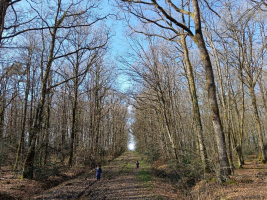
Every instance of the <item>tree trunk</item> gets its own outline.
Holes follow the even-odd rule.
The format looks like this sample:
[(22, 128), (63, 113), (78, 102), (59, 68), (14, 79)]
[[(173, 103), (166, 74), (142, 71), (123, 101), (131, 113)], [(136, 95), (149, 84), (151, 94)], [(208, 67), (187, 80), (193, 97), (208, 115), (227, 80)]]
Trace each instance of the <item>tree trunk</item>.
[(0, 0), (0, 45), (2, 42), (2, 36), (4, 28), (4, 24), (5, 20), (6, 12), (10, 2), (12, 1), (10, 0)]
[[(240, 121), (239, 128), (239, 139), (237, 149), (238, 158), (238, 162), (239, 168), (242, 168), (242, 165), (246, 164), (244, 162), (244, 160), (242, 150), (243, 141), (244, 127), (244, 123), (245, 105), (245, 99), (244, 90), (243, 75), (242, 68), (238, 71), (240, 71), (241, 87), (242, 100), (241, 107)], [(235, 105), (236, 109), (237, 109), (237, 104), (236, 107)], [(235, 103), (236, 105), (236, 102)]]
[(203, 131), (200, 113), (196, 91), (194, 76), (193, 72), (193, 68), (190, 61), (187, 47), (186, 40), (184, 35), (182, 35), (181, 38), (181, 42), (183, 49), (184, 56), (187, 69), (187, 71), (189, 79), (189, 84), (190, 92), (192, 100), (193, 111), (194, 119), (196, 127), (198, 140), (200, 156), (201, 156), (202, 163), (204, 167), (204, 171), (206, 172), (210, 171), (210, 167), (209, 167), (206, 149), (204, 142)]
[(267, 90), (263, 87), (262, 82), (262, 80), (260, 79), (258, 83), (259, 83), (261, 95), (263, 103), (265, 115), (265, 120), (267, 120), (267, 103), (265, 95), (265, 92), (263, 91)]
[(64, 154), (65, 145), (65, 141), (67, 130), (67, 110), (66, 106), (67, 108), (66, 101), (66, 86), (63, 94), (64, 95), (63, 98), (62, 112), (61, 123), (61, 146), (60, 144), (61, 148), (61, 154), (62, 152), (61, 162), (64, 162), (65, 158), (65, 152)]
[(195, 35), (193, 39), (198, 47), (203, 65), (204, 68), (206, 73), (206, 78), (208, 94), (208, 98), (210, 106), (213, 125), (215, 133), (218, 148), (218, 152), (220, 165), (220, 178), (222, 181), (226, 180), (231, 173), (226, 147), (225, 138), (220, 118), (216, 94), (216, 88), (215, 84), (213, 71), (212, 66), (208, 52), (206, 48), (201, 28), (201, 20), (199, 8), (197, 0), (192, 0), (194, 12), (195, 34)]
[(27, 116), (27, 111), (28, 105), (27, 107), (28, 102), (28, 98), (30, 89), (30, 65), (31, 67), (30, 60), (31, 59), (30, 57), (31, 55), (29, 54), (28, 60), (30, 61), (27, 64), (26, 72), (27, 76), (26, 87), (25, 91), (24, 104), (23, 116), (22, 123), (21, 134), (17, 151), (16, 160), (14, 166), (14, 170), (16, 170), (17, 169), (19, 157), (21, 152), (23, 151), (24, 147), (25, 131)]
[[(6, 103), (6, 88), (2, 87), (1, 86), (2, 91), (0, 91), (0, 151), (4, 150), (3, 149), (3, 144), (4, 130), (5, 113)], [(0, 157), (0, 170), (2, 165), (3, 162), (2, 157)]]
[[(43, 110), (46, 98), (47, 90), (47, 86), (53, 61), (54, 60), (53, 56), (54, 52), (56, 37), (57, 27), (55, 27), (52, 32), (52, 36), (51, 45), (49, 52), (48, 62), (47, 63), (44, 77), (42, 79), (42, 85), (41, 92), (38, 104), (36, 111), (36, 116), (34, 122), (33, 128), (31, 128), (29, 137), (33, 139), (31, 140), (33, 141), (29, 140), (29, 146), (27, 154), (25, 160), (23, 168), (23, 172), (21, 178), (28, 178), (32, 179), (33, 177), (33, 168), (35, 153), (35, 144), (37, 136), (37, 135), (40, 131), (42, 120)], [(64, 15), (63, 17), (60, 19), (64, 19)]]
[(77, 51), (76, 56), (76, 62), (74, 68), (74, 76), (76, 77), (74, 80), (74, 96), (72, 102), (72, 110), (71, 133), (70, 143), (69, 150), (69, 156), (67, 164), (70, 168), (73, 164), (74, 145), (76, 135), (77, 123), (76, 115), (78, 100), (78, 96), (79, 78), (77, 77), (79, 70), (79, 64), (78, 62), (79, 56)]
[(45, 166), (47, 162), (48, 154), (48, 149), (50, 128), (50, 110), (52, 98), (52, 95), (51, 94), (47, 94), (47, 106), (45, 127), (45, 131), (44, 146), (44, 158), (42, 164), (42, 166)]
[(5, 89), (1, 88), (4, 90), (2, 92), (1, 90), (0, 97), (0, 141), (4, 141), (1, 139), (3, 139), (4, 133), (4, 128), (5, 114), (6, 100), (5, 93)]
[(261, 163), (266, 163), (266, 159), (265, 150), (264, 146), (262, 133), (261, 128), (260, 120), (258, 112), (256, 98), (254, 89), (255, 85), (255, 84), (251, 83), (249, 88), (250, 92), (250, 93), (252, 104), (254, 115), (255, 120), (256, 122), (258, 137), (258, 145), (260, 150), (261, 156), (258, 158), (263, 162)]
[[(71, 167), (73, 162), (74, 146), (74, 141), (76, 133), (76, 112), (77, 106), (78, 90), (78, 85), (75, 84), (74, 89), (74, 93), (72, 109), (72, 114), (71, 137), (69, 151), (69, 156), (67, 164), (70, 168)], [(77, 80), (74, 81), (77, 82)]]

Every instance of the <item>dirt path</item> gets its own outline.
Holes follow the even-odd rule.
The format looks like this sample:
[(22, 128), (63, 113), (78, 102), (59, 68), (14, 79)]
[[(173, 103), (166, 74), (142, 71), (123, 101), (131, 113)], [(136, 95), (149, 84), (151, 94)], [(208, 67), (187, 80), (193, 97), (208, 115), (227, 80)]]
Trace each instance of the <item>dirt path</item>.
[[(95, 170), (86, 169), (84, 174), (63, 183), (57, 186), (45, 191), (41, 187), (40, 183), (32, 180), (24, 180), (23, 184), (20, 179), (9, 178), (5, 177), (0, 184), (0, 191), (6, 191), (10, 199), (19, 199), (24, 200), (28, 199), (49, 200), (53, 199), (86, 200), (90, 199), (94, 200), (107, 199), (113, 200), (140, 199), (154, 200), (167, 199), (173, 199), (190, 200), (198, 199), (203, 200), (209, 199), (211, 200), (216, 199), (220, 200), (225, 199), (267, 199), (267, 165), (257, 163), (255, 157), (251, 157), (246, 163), (243, 169), (236, 169), (230, 180), (223, 184), (216, 184), (215, 178), (211, 177), (211, 179), (207, 178), (197, 183), (194, 187), (187, 191), (176, 189), (168, 181), (168, 179), (161, 179), (155, 176), (151, 172), (151, 166), (146, 163), (139, 155), (133, 152), (125, 152), (124, 154), (111, 162), (107, 165), (102, 167), (103, 171), (101, 181), (95, 181)], [(140, 164), (140, 168), (136, 169), (134, 164), (137, 159)], [(21, 195), (14, 193), (19, 191)], [(181, 184), (184, 182), (178, 182)], [(39, 194), (34, 196), (34, 194)]]
[[(178, 199), (175, 189), (173, 189), (171, 185), (161, 184), (150, 174), (150, 166), (141, 160), (140, 156), (131, 152), (125, 152), (124, 154), (107, 165), (102, 167), (103, 172), (102, 174), (101, 181), (95, 181), (95, 169), (78, 178), (64, 183), (45, 192), (44, 194), (33, 197), (30, 199), (65, 199), (82, 200), (95, 199), (93, 200), (102, 199), (166, 199)], [(137, 159), (140, 163), (140, 168), (136, 169), (134, 164)]]
[[(138, 157), (134, 156), (132, 152), (127, 152), (117, 159), (110, 164), (107, 168), (112, 168), (111, 172), (103, 173), (102, 180), (95, 183), (83, 196), (79, 198), (80, 200), (91, 199), (136, 199), (144, 197), (143, 192), (143, 188), (139, 186), (138, 182), (136, 178), (138, 173), (142, 168), (136, 169), (134, 164)], [(105, 168), (102, 169), (105, 171)]]

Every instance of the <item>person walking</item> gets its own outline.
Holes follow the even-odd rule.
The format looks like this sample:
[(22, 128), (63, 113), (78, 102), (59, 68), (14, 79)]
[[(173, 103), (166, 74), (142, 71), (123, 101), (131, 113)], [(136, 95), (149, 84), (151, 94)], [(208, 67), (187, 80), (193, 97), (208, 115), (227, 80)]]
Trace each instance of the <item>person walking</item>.
[(136, 161), (136, 168), (139, 168), (139, 163), (140, 162)]
[(101, 166), (102, 165), (98, 165), (98, 167), (96, 169), (96, 178), (99, 182), (100, 180), (102, 171)]

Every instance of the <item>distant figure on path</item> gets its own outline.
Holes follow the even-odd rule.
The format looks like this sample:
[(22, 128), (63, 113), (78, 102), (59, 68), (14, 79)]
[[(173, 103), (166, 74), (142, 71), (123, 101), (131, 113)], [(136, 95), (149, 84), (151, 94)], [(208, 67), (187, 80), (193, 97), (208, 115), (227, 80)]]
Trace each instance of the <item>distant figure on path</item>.
[(136, 168), (139, 168), (139, 163), (140, 162), (136, 161)]
[(98, 165), (98, 167), (96, 169), (96, 178), (99, 182), (100, 180), (102, 171), (101, 166), (102, 165)]

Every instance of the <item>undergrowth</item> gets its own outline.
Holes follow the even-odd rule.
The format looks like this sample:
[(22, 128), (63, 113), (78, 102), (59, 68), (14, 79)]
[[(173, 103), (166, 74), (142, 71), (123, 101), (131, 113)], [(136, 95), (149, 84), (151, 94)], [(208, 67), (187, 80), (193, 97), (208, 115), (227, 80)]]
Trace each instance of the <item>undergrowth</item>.
[[(193, 158), (193, 156), (187, 154), (187, 155), (181, 157), (179, 161), (175, 160), (162, 161), (161, 165), (158, 166), (153, 168), (153, 173), (158, 177), (170, 180), (172, 182), (176, 185), (180, 187), (191, 187), (193, 186), (199, 181), (203, 178), (203, 169), (201, 163), (197, 160)], [(181, 183), (182, 184), (177, 184), (177, 183)]]
[(142, 169), (142, 170), (139, 171), (137, 175), (138, 180), (144, 183), (148, 183), (146, 182), (151, 181), (151, 176), (152, 178), (151, 172), (147, 171)]

